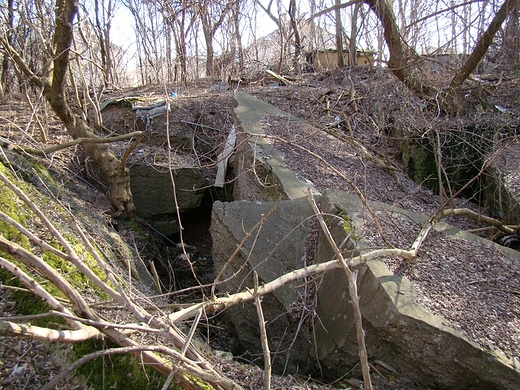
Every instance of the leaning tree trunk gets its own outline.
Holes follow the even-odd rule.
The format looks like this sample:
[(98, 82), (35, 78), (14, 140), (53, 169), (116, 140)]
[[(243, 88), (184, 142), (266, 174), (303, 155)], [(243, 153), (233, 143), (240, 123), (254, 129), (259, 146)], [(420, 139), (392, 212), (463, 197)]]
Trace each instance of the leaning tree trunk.
[(402, 39), (391, 4), (386, 0), (363, 0), (377, 16), (383, 27), (385, 40), (388, 46), (390, 55), (388, 66), (395, 76), (406, 86), (417, 94), (437, 105), (443, 111), (449, 114), (454, 115), (461, 111), (460, 94), (461, 86), (485, 55), (495, 35), (508, 15), (515, 7), (518, 0), (506, 0), (494, 17), (487, 29), (481, 36), (472, 52), (462, 67), (458, 69), (450, 84), (442, 91), (417, 75), (418, 73), (412, 71), (414, 65), (408, 64), (409, 55), (405, 51), (405, 43)]
[[(8, 56), (4, 52), (2, 63), (2, 69), (0, 79), (1, 86), (0, 87), (0, 91), (2, 94), (8, 94), (10, 90), (9, 75), (9, 60)], [(10, 45), (12, 43), (12, 39), (14, 27), (14, 0), (8, 0), (7, 5), (7, 17), (6, 19), (8, 30), (6, 34), (6, 38)]]
[(296, 72), (300, 72), (300, 59), (302, 52), (302, 42), (300, 30), (298, 25), (297, 14), (297, 9), (296, 0), (290, 0), (289, 10), (288, 12), (290, 19), (291, 26), (293, 31), (294, 39), (294, 50), (293, 63), (293, 67)]
[[(42, 89), (45, 97), (53, 110), (67, 129), (71, 137), (75, 139), (82, 138), (99, 138), (85, 120), (74, 114), (65, 99), (65, 82), (69, 61), (69, 54), (73, 36), (73, 21), (78, 10), (78, 3), (74, 0), (56, 0), (56, 17), (53, 41), (55, 54), (53, 64), (52, 74), (40, 77), (33, 73), (21, 57), (4, 38), (0, 38), (0, 42), (4, 49), (15, 62), (20, 69), (30, 80), (36, 86)], [(118, 214), (130, 219), (134, 217), (135, 209), (130, 188), (130, 178), (128, 169), (118, 160), (112, 151), (106, 144), (98, 143), (83, 143), (84, 150), (100, 168), (107, 182), (110, 193), (110, 199)]]
[(434, 87), (428, 84), (411, 71), (411, 66), (407, 66), (408, 56), (405, 50), (405, 44), (402, 40), (394, 12), (389, 2), (385, 0), (366, 0), (364, 1), (375, 14), (383, 27), (384, 37), (388, 47), (390, 56), (388, 63), (388, 67), (397, 78), (407, 87), (419, 95), (426, 97), (430, 97), (435, 95), (437, 91)]
[(517, 7), (518, 0), (506, 0), (495, 15), (487, 29), (480, 37), (474, 49), (462, 67), (458, 69), (448, 88), (444, 101), (446, 105), (445, 109), (449, 112), (456, 113), (460, 107), (459, 98), (460, 100), (460, 91), (463, 83), (475, 69), (486, 53), (493, 40), (494, 37), (499, 30), (509, 14)]
[(349, 45), (349, 65), (352, 69), (357, 66), (357, 21), (359, 13), (361, 7), (361, 3), (357, 2), (354, 6), (354, 9), (351, 20), (351, 31)]

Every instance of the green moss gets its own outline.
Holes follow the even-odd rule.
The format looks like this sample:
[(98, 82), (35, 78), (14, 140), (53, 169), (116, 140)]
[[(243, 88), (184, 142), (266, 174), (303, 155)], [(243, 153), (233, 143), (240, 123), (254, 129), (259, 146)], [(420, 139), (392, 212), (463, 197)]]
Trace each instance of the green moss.
[(187, 375), (188, 378), (195, 382), (203, 388), (203, 389), (212, 390), (215, 388), (201, 380), (190, 375)]
[(41, 164), (40, 164), (33, 160), (31, 160), (31, 162), (32, 168), (38, 177), (44, 181), (46, 185), (50, 188), (54, 195), (58, 192), (56, 183), (54, 179), (51, 175), (47, 168)]
[(435, 161), (435, 157), (431, 149), (424, 141), (423, 144), (415, 144), (410, 146), (410, 153), (407, 166), (410, 177), (417, 183), (425, 183), (426, 186), (435, 191), (438, 192), (437, 168)]
[(335, 208), (335, 213), (342, 221), (341, 223), (344, 231), (354, 240), (357, 241), (361, 240), (361, 237), (357, 233), (354, 225), (351, 219), (348, 215), (346, 211), (336, 205)]
[(126, 221), (127, 226), (131, 228), (134, 232), (138, 233), (140, 236), (144, 238), (147, 234), (143, 229), (138, 222), (134, 221)]
[(24, 181), (21, 185), (26, 186), (25, 182), (31, 184), (40, 189), (44, 189), (53, 195), (58, 197), (58, 187), (49, 170), (35, 159), (30, 159), (22, 155), (15, 153), (8, 153), (8, 160), (3, 164), (14, 166), (17, 173)]
[[(117, 354), (94, 359), (80, 367), (78, 371), (81, 375), (88, 379), (89, 388), (93, 390), (116, 389), (161, 389), (166, 379), (163, 375), (162, 375), (148, 366), (140, 364), (136, 358), (131, 354)], [(77, 344), (74, 349), (76, 359), (93, 352), (109, 348), (119, 347), (110, 341), (94, 340), (89, 340), (84, 342)], [(169, 389), (181, 389), (175, 385), (171, 385)]]
[[(2, 182), (0, 182), (0, 210), (9, 216), (18, 223), (22, 225), (25, 225), (28, 215), (23, 206), (25, 206), (12, 191)], [(6, 239), (15, 241), (20, 245), (26, 247), (28, 246), (29, 242), (25, 236), (21, 236), (18, 230), (7, 223), (3, 221), (0, 221), (0, 232)], [(11, 180), (15, 180), (11, 174), (0, 161), (0, 172)]]
[[(21, 290), (14, 290), (10, 291), (10, 295), (13, 301), (16, 302), (16, 313), (23, 315), (29, 315), (45, 313), (52, 309), (42, 300), (42, 299), (27, 291)], [(31, 321), (32, 324), (36, 326), (47, 327), (53, 327), (53, 324), (65, 325), (66, 323), (62, 318), (53, 316), (50, 317), (38, 318)], [(3, 285), (23, 288), (22, 284), (13, 275), (3, 268), (0, 268), (0, 281)]]

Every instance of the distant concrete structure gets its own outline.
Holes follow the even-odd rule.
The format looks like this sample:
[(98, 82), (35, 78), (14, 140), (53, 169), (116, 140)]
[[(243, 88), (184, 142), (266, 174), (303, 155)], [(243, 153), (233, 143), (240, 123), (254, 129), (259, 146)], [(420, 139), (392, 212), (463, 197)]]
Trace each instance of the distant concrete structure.
[[(333, 69), (338, 67), (338, 51), (334, 49), (328, 49), (324, 50), (315, 50), (307, 53), (306, 58), (308, 64), (316, 71), (321, 71), (327, 69)], [(359, 66), (373, 66), (375, 59), (375, 52), (359, 50), (356, 53), (356, 64)], [(349, 61), (349, 50), (343, 52), (344, 62), (348, 67)]]

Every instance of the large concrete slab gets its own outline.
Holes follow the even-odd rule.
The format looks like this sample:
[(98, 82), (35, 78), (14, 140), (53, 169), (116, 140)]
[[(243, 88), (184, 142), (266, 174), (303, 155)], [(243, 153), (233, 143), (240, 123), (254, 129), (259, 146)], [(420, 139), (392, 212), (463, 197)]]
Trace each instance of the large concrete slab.
[[(361, 308), (366, 334), (368, 352), (371, 359), (381, 360), (398, 370), (402, 375), (412, 378), (422, 385), (467, 389), (507, 389), (520, 388), (520, 360), (509, 358), (499, 351), (477, 345), (442, 317), (431, 313), (427, 308), (418, 304), (420, 294), (404, 276), (395, 276), (381, 260), (367, 262), (359, 271), (358, 284)], [(331, 370), (337, 370), (337, 365), (346, 362), (354, 363), (357, 359), (357, 343), (348, 291), (348, 281), (342, 272), (330, 272), (323, 277), (322, 286), (318, 294), (317, 317), (315, 324), (317, 354), (323, 365)], [(327, 190), (322, 198), (322, 211), (336, 214), (338, 209), (351, 221), (352, 229), (362, 232), (363, 220), (358, 216), (365, 207), (357, 196), (336, 190)], [(445, 223), (436, 223), (434, 229), (445, 234), (476, 242), (484, 242), (499, 249), (505, 258), (520, 260), (519, 253), (458, 229)], [(429, 220), (426, 216), (381, 203), (369, 202), (374, 211), (394, 212), (395, 223), (399, 225), (398, 215), (422, 225)], [(327, 241), (322, 237), (317, 261), (327, 261), (334, 257)], [(342, 242), (347, 235), (342, 225), (332, 225), (332, 229), (336, 242)], [(363, 242), (357, 242), (358, 247), (365, 246)]]
[[(235, 198), (256, 200), (257, 199), (274, 201), (280, 196), (285, 199), (295, 199), (307, 196), (307, 188), (313, 189), (312, 184), (299, 180), (294, 173), (285, 166), (283, 153), (274, 148), (270, 139), (266, 138), (261, 123), (270, 116), (280, 116), (296, 121), (301, 120), (267, 103), (248, 94), (240, 92), (235, 94), (237, 105), (235, 112), (243, 132), (250, 136), (249, 140), (238, 152), (237, 177), (243, 177), (241, 181), (237, 182), (236, 187)], [(256, 168), (259, 162), (263, 167), (262, 174)], [(256, 193), (250, 189), (256, 189)]]

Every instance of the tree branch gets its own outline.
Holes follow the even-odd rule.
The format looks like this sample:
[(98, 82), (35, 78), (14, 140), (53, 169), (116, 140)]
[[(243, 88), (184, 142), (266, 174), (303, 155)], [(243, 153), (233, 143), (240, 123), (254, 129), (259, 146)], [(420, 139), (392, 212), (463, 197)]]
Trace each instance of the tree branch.
[[(34, 294), (39, 297), (53, 309), (62, 313), (72, 315), (72, 313), (60, 302), (54, 296), (49, 293), (38, 283), (20, 268), (4, 258), (0, 256), (0, 265), (14, 276)], [(75, 320), (68, 320), (71, 326), (77, 329), (81, 328), (82, 324)]]
[(518, 1), (519, 0), (506, 0), (495, 15), (487, 29), (480, 37), (474, 49), (462, 67), (458, 69), (450, 84), (450, 88), (457, 94), (458, 94), (463, 83), (469, 76), (477, 66), (484, 56), (492, 42), (495, 35), (499, 30), (505, 19), (514, 8)]
[(453, 216), (467, 216), (476, 221), (477, 222), (482, 222), (494, 227), (506, 234), (511, 235), (515, 233), (515, 230), (505, 225), (497, 219), (483, 215), (472, 210), (465, 208), (460, 208), (458, 209), (444, 209), (437, 215), (435, 220), (437, 221), (444, 217)]
[(29, 324), (20, 324), (8, 321), (2, 320), (0, 322), (0, 336), (26, 338), (43, 341), (53, 342), (76, 343), (91, 339), (103, 337), (102, 333), (96, 328), (89, 326), (83, 326), (79, 329), (75, 330), (57, 330), (36, 326)]
[(264, 360), (264, 383), (263, 390), (270, 390), (271, 386), (271, 374), (272, 368), (269, 345), (268, 340), (266, 328), (265, 324), (266, 324), (261, 304), (261, 298), (258, 294), (259, 281), (257, 272), (255, 270), (253, 275), (254, 279), (254, 298), (259, 324), (260, 334), (260, 338), (263, 352)]
[[(77, 145), (88, 143), (93, 144), (97, 144), (110, 143), (119, 141), (134, 137), (134, 136), (143, 138), (143, 133), (139, 131), (138, 131), (113, 137), (102, 138), (96, 137), (82, 137), (44, 149), (37, 149), (23, 146), (7, 141), (10, 149), (15, 150), (20, 150), (33, 155), (44, 156), (57, 151)], [(126, 158), (134, 150), (138, 143), (131, 143), (133, 147), (129, 148), (125, 153)]]
[[(231, 306), (254, 299), (253, 295), (248, 290), (223, 297), (218, 297), (187, 307), (168, 315), (168, 320), (174, 323), (186, 320), (196, 315), (199, 310), (203, 309), (209, 313), (217, 312)], [(264, 295), (272, 292), (284, 285), (299, 279), (330, 271), (342, 267), (336, 259), (335, 259), (328, 262), (321, 263), (305, 267), (301, 269), (295, 270), (281, 276), (268, 283), (262, 285), (258, 287), (258, 295)], [(392, 257), (401, 257), (407, 260), (412, 260), (413, 256), (412, 252), (407, 250), (393, 248), (391, 249), (381, 249), (371, 251), (365, 254), (361, 254), (351, 259), (348, 259), (347, 263), (350, 267), (355, 268), (368, 261), (387, 256)]]

